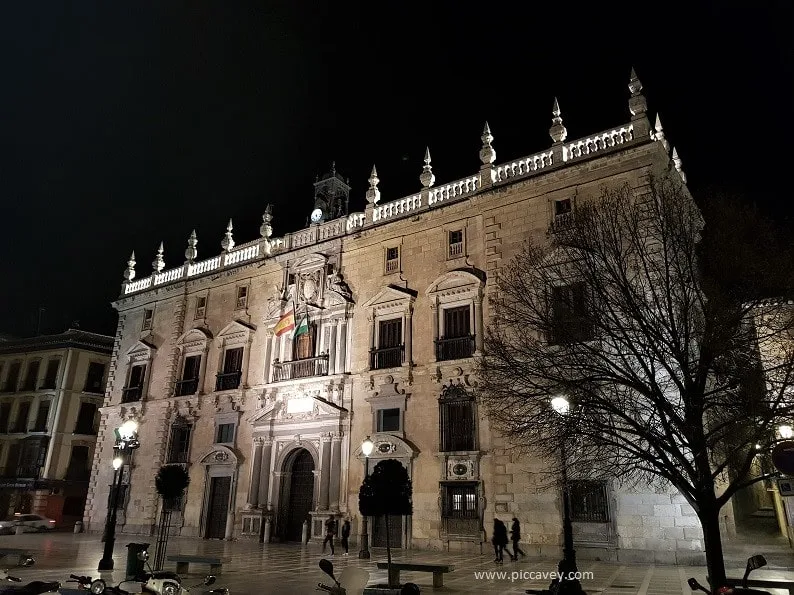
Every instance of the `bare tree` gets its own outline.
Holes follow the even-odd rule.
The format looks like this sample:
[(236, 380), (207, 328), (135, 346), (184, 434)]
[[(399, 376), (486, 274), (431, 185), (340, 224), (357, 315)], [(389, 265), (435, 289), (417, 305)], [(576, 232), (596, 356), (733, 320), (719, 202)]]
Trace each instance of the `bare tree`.
[[(703, 258), (722, 258), (714, 248), (720, 233), (710, 230), (711, 243), (704, 249), (702, 216), (685, 187), (667, 178), (651, 180), (647, 191), (639, 194), (627, 186), (606, 190), (600, 198), (582, 206), (552, 229), (547, 242), (529, 242), (499, 274), (496, 292), (491, 297), (492, 315), (485, 339), (485, 356), (478, 361), (482, 400), (492, 423), (514, 446), (548, 458), (550, 472), (579, 478), (612, 477), (624, 483), (658, 487), (671, 484), (690, 502), (702, 525), (709, 576), (715, 586), (726, 579), (719, 525), (719, 511), (739, 489), (765, 478), (751, 476), (752, 460), (775, 440), (775, 426), (792, 413), (793, 356), (790, 339), (791, 319), (779, 306), (726, 286), (704, 273)], [(549, 405), (552, 399), (563, 394), (572, 407), (565, 420)], [(562, 443), (567, 445), (568, 458), (564, 466), (559, 456)], [(738, 247), (724, 246), (725, 253)]]

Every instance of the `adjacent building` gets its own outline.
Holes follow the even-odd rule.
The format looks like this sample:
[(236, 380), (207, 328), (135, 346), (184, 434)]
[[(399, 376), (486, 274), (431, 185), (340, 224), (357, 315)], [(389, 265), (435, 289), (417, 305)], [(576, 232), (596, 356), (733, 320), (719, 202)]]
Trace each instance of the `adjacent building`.
[[(305, 229), (273, 238), (271, 208), (265, 209), (260, 239), (237, 245), (230, 221), (217, 254), (199, 260), (196, 234), (189, 236), (184, 262), (166, 269), (163, 246), (156, 252), (151, 272), (139, 278), (134, 252), (125, 271), (121, 294), (114, 304), (119, 316), (85, 519), (91, 531), (101, 531), (109, 507), (114, 429), (131, 417), (140, 423), (140, 445), (125, 476), (118, 514), (122, 532), (150, 534), (155, 526), (160, 505), (153, 485), (157, 469), (166, 462), (187, 466), (192, 484), (174, 514), (179, 534), (200, 537), (298, 541), (306, 521), (311, 538), (321, 539), (323, 521), (332, 513), (351, 517), (356, 535), (361, 527), (356, 495), (365, 473), (385, 457), (401, 461), (413, 480), (414, 514), (392, 523), (391, 543), (404, 548), (480, 549), (494, 516), (521, 518), (531, 553), (557, 555), (562, 537), (559, 491), (540, 480), (543, 461), (516, 457), (478, 409), (474, 358), (481, 350), (496, 276), (529, 237), (542, 240), (576, 214), (577, 204), (599, 196), (604, 186), (629, 184), (638, 196), (648, 191), (650, 175), (683, 177), (680, 159), (667, 143), (660, 122), (651, 127), (640, 82), (632, 72), (627, 122), (571, 142), (555, 99), (549, 148), (498, 165), (491, 132), (486, 124), (479, 145), (480, 168), (461, 180), (437, 183), (428, 149), (415, 194), (393, 200), (382, 199), (374, 166), (363, 212), (348, 212), (352, 187), (335, 169), (317, 181), (305, 207), (312, 223)], [(702, 537), (694, 511), (675, 492), (623, 492), (606, 477), (602, 482), (573, 484), (577, 551), (608, 558), (690, 562), (702, 559)], [(385, 544), (385, 528), (376, 518), (369, 528), (372, 545)], [(362, 454), (360, 444), (369, 435), (376, 445), (368, 461)]]
[(98, 411), (103, 402), (106, 375), (114, 338), (72, 328), (63, 333), (20, 339), (9, 338), (0, 342), (0, 518), (17, 513), (38, 513), (54, 519), (62, 526), (82, 519), (99, 420)]

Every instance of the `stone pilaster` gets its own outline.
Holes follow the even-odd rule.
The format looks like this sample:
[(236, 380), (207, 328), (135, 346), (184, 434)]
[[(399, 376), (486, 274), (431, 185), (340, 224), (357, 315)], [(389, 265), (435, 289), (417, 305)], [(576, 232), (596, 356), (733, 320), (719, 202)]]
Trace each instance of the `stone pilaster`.
[(321, 447), (320, 490), (318, 505), (318, 510), (328, 510), (329, 506), (330, 473), (331, 469), (331, 434), (323, 434), (321, 438)]
[(331, 438), (331, 449), (329, 497), (329, 509), (339, 511), (340, 488), (341, 466), (341, 447), (342, 435), (338, 432), (334, 432)]
[(262, 508), (266, 510), (270, 509), (269, 495), (271, 468), (272, 449), (273, 439), (269, 437), (263, 439), (263, 446), (258, 487), (258, 505)]
[(247, 503), (249, 508), (256, 508), (259, 504), (259, 489), (263, 451), (263, 438), (253, 438), (253, 461), (250, 476), (250, 482)]

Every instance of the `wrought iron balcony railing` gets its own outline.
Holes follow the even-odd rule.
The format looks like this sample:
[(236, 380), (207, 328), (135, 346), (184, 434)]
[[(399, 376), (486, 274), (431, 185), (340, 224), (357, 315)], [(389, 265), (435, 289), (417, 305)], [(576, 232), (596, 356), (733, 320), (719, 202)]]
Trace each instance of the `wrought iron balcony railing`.
[(175, 396), (184, 396), (191, 395), (195, 394), (198, 390), (198, 378), (193, 378), (187, 379), (180, 380), (175, 383)]
[(220, 391), (236, 389), (239, 387), (241, 379), (242, 373), (241, 371), (232, 371), (234, 372), (218, 373), (216, 381), (216, 391)]
[(122, 399), (122, 403), (127, 403), (139, 401), (141, 400), (142, 391), (142, 387), (128, 387), (123, 389)]
[(379, 348), (374, 348), (370, 350), (370, 369), (384, 369), (402, 366), (404, 358), (405, 345), (399, 345), (399, 346)]
[(440, 361), (451, 360), (471, 357), (475, 350), (475, 335), (469, 335), (469, 336), (449, 338), (440, 338), (435, 341), (436, 351), (436, 359)]
[(273, 381), (276, 382), (288, 380), (318, 376), (323, 376), (328, 374), (328, 365), (329, 357), (327, 353), (316, 357), (302, 359), (286, 362), (279, 362), (277, 361), (273, 363)]

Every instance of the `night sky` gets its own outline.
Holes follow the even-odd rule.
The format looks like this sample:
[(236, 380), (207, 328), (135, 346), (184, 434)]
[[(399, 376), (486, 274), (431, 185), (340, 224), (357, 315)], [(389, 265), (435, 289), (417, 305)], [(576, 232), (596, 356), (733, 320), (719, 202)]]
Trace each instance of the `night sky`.
[(756, 203), (787, 229), (794, 210), (792, 191), (794, 44), (794, 4), (784, 0), (729, 5), (734, 3), (554, 2), (479, 2), (466, 9), (461, 2), (371, 2), (361, 8), (342, 2), (260, 2), (143, 2), (7, 3), (0, 18), (0, 222), (0, 331), (20, 336), (35, 334), (38, 308), (45, 308), (41, 332), (61, 332), (77, 319), (83, 329), (113, 334), (117, 317), (108, 303), (118, 296), (127, 257), (135, 249), (138, 277), (148, 275), (159, 241), (164, 240), (166, 267), (180, 266), (190, 230), (197, 229), (199, 259), (218, 254), (228, 218), (233, 218), (237, 243), (256, 239), (265, 203), (273, 203), (275, 236), (303, 227), (313, 203), (312, 181), (334, 162), (353, 187), (350, 210), (362, 210), (370, 168), (377, 163), (383, 202), (418, 191), (424, 146), (429, 145), (438, 184), (476, 172), (483, 121), (490, 122), (499, 163), (550, 147), (551, 100), (558, 95), (570, 140), (628, 122), (628, 74), (633, 64), (644, 85), (652, 117), (659, 110), (668, 139), (677, 146), (694, 193), (716, 186)]

